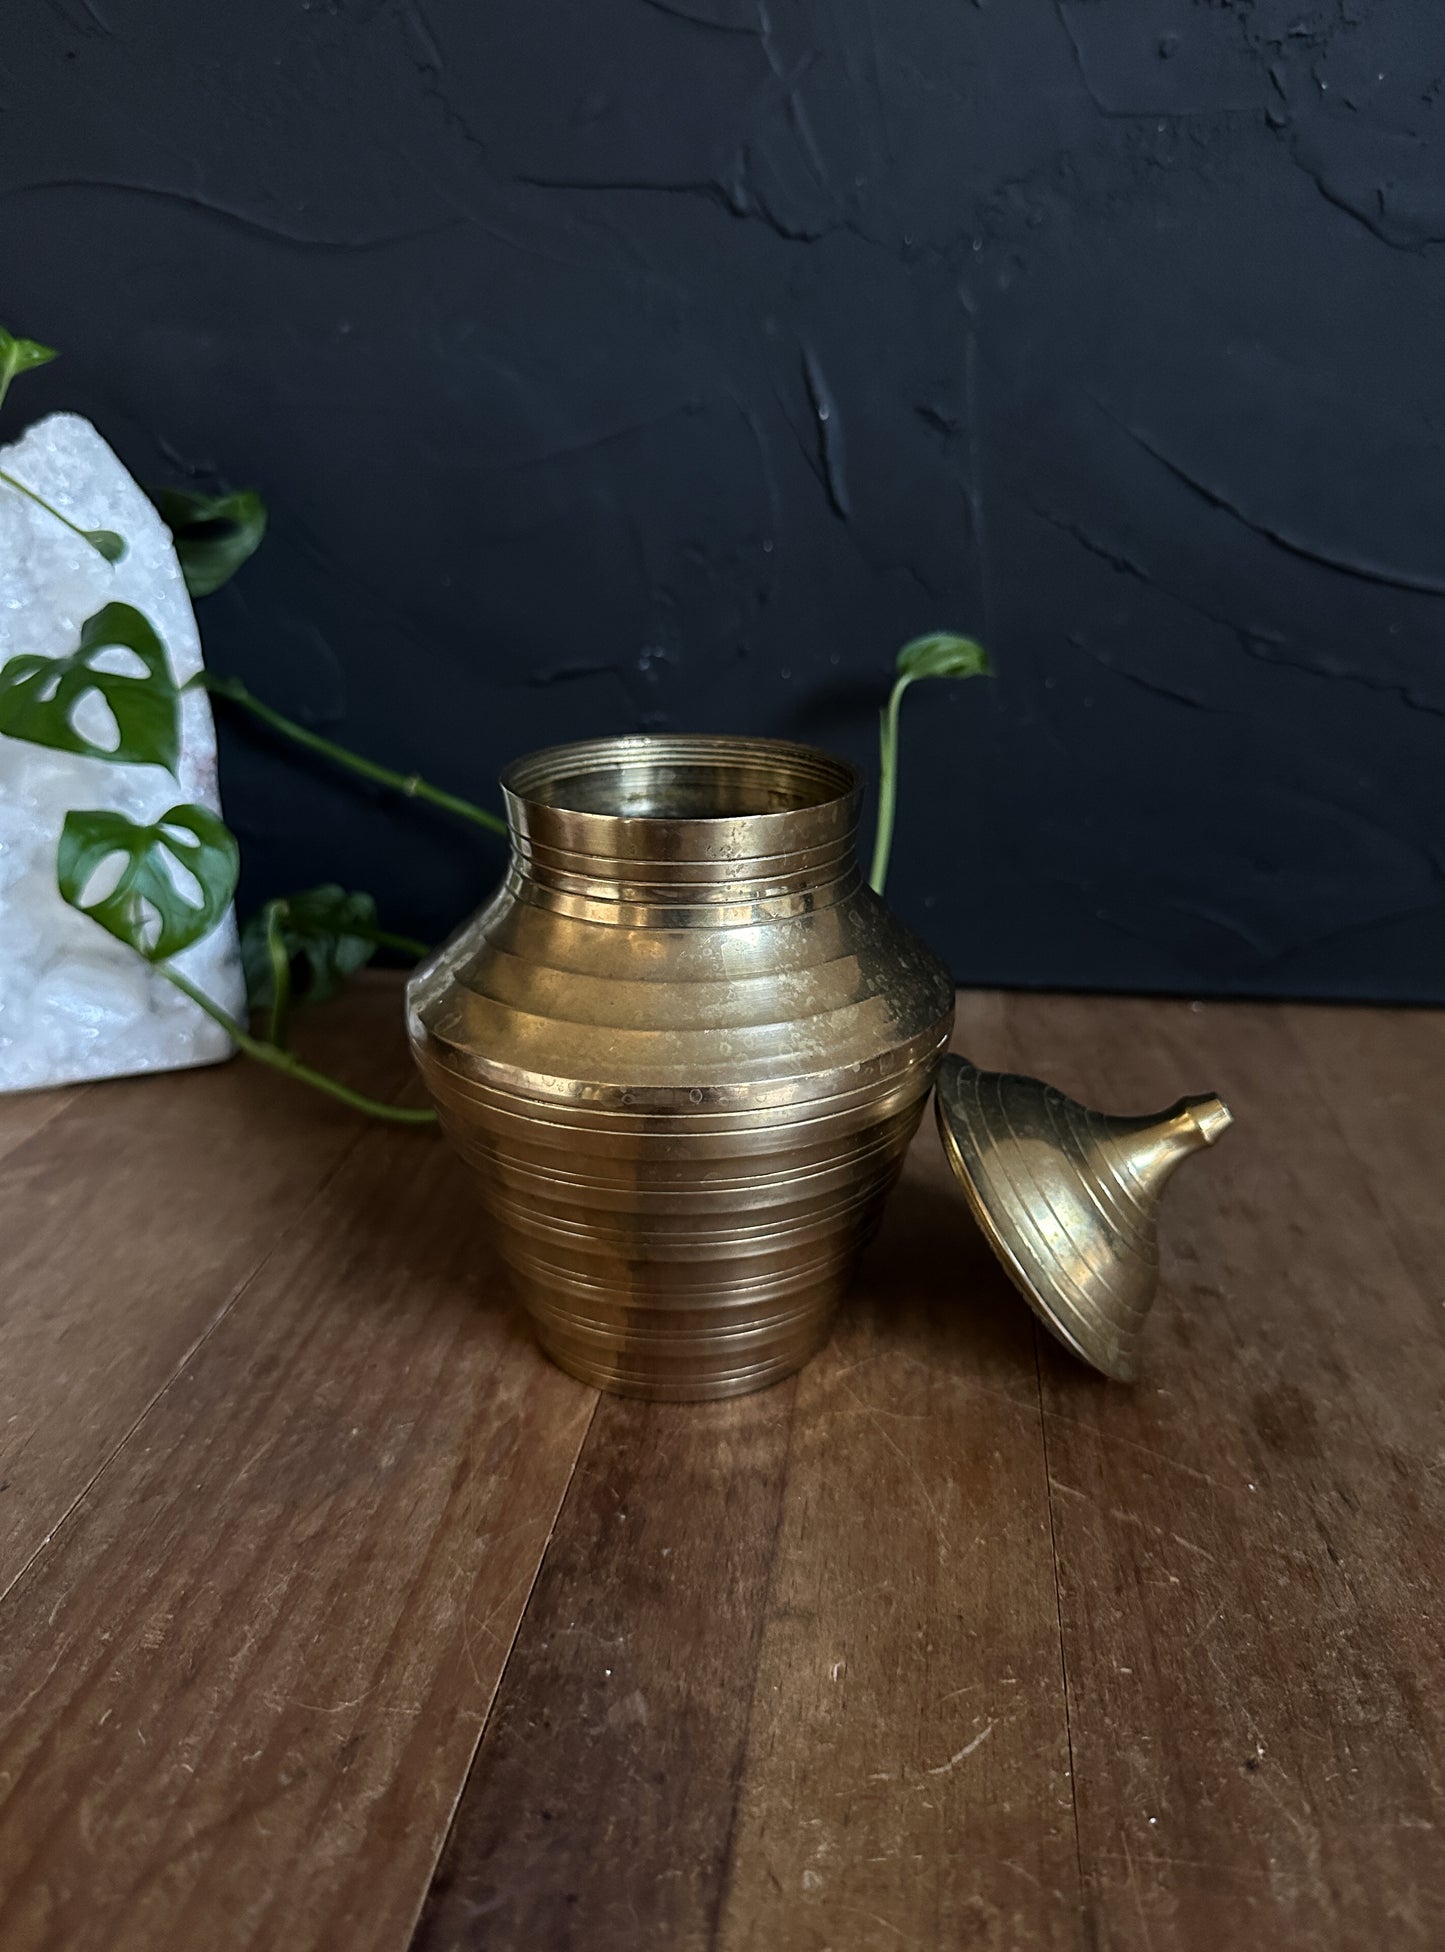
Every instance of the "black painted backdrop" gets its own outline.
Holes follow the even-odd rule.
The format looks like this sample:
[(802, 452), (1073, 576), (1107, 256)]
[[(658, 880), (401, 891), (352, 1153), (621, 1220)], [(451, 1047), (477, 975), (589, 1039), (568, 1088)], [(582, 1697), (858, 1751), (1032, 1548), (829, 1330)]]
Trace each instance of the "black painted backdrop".
[[(1147, 989), (1445, 998), (1445, 661), (1445, 11), (1436, 0), (268, 0), (264, 0), (11, 0), (0, 42), (0, 319), (67, 352), (14, 396), (14, 414), (65, 404), (92, 415), (140, 476), (261, 486), (274, 532), (245, 575), (201, 612), (211, 662), (355, 746), (483, 797), (509, 754), (549, 740), (655, 726), (803, 734), (867, 760), (892, 651), (926, 627), (973, 629), (996, 654), (997, 683), (914, 691), (893, 894), (966, 979)], [(482, 897), (500, 863), (489, 839), (384, 801), (231, 728), (223, 751), (228, 807), (246, 846), (248, 899), (332, 876), (376, 890), (391, 926), (433, 935)]]

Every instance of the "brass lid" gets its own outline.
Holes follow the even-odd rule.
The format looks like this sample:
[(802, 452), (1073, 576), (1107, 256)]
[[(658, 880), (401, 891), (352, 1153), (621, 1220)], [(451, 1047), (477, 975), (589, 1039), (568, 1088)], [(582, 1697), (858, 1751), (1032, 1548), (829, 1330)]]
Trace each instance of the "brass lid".
[(1228, 1108), (1212, 1094), (1183, 1099), (1170, 1111), (1154, 1117), (1114, 1117), (1089, 1110), (1038, 1079), (980, 1070), (959, 1056), (947, 1056), (938, 1079), (936, 1110), (944, 1149), (986, 1238), (1037, 1316), (1067, 1348), (1109, 1378), (1131, 1382), (1137, 1374), (1139, 1338), (1158, 1283), (1157, 1216), (1164, 1183), (1185, 1155), (1217, 1140), (1233, 1121)]

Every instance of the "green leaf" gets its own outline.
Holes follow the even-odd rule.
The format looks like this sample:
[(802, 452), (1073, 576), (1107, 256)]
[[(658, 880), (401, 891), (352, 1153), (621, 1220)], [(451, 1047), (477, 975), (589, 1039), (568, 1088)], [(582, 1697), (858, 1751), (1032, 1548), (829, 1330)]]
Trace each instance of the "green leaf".
[(261, 495), (250, 489), (212, 497), (184, 489), (162, 488), (147, 491), (171, 532), (188, 590), (193, 597), (207, 596), (224, 585), (257, 549), (266, 531), (267, 511)]
[(375, 904), (372, 896), (328, 884), (272, 902), (246, 922), (241, 939), (241, 952), (249, 999), (253, 1007), (271, 1009), (276, 995), (269, 936), (279, 930), (289, 964), (302, 963), (305, 978), (296, 990), (297, 1001), (316, 1002), (331, 1000), (372, 957), (378, 944)]
[(126, 544), (123, 538), (115, 532), (103, 529), (81, 531), (87, 541), (102, 557), (106, 562), (113, 564), (121, 560), (126, 552)]
[(933, 633), (913, 639), (901, 649), (897, 658), (897, 675), (911, 680), (928, 677), (964, 678), (993, 674), (985, 649), (973, 639), (948, 633)]
[(16, 337), (0, 326), (0, 367), (12, 374), (26, 371), (50, 362), (58, 356), (55, 350), (28, 338)]
[(0, 326), (0, 401), (3, 401), (11, 380), (18, 374), (48, 363), (58, 356), (54, 350), (30, 339), (16, 337)]
[[(151, 962), (162, 962), (205, 937), (220, 921), (233, 897), (239, 869), (239, 846), (221, 819), (201, 806), (180, 803), (151, 824), (134, 823), (121, 813), (97, 809), (72, 811), (66, 815), (57, 854), (57, 884), (63, 899)], [(104, 876), (105, 892), (93, 894), (98, 875), (118, 860), (119, 874)]]
[[(174, 774), (179, 752), (180, 698), (162, 642), (147, 618), (129, 604), (111, 603), (83, 623), (79, 648), (68, 656), (52, 658), (29, 653), (9, 660), (0, 671), (0, 733), (53, 749), (121, 762), (161, 765)], [(103, 701), (113, 718), (118, 740), (113, 746), (100, 743), (77, 728), (76, 715), (83, 701), (93, 696)], [(131, 654), (143, 667), (141, 674), (100, 667), (97, 660), (116, 650)]]

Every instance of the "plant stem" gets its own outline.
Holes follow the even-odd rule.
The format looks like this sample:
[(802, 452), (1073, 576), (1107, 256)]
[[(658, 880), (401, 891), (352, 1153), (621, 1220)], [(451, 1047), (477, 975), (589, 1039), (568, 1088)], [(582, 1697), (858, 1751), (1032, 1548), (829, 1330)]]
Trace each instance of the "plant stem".
[(436, 1123), (436, 1114), (433, 1110), (396, 1106), (370, 1098), (303, 1064), (290, 1053), (252, 1037), (223, 1010), (171, 966), (161, 963), (154, 965), (164, 977), (222, 1027), (243, 1052), (297, 1080), (324, 1092), (352, 1108), (381, 1119), (408, 1124)]
[(331, 931), (338, 936), (353, 937), (419, 960), (430, 954), (433, 945), (411, 937), (361, 922), (349, 921)]
[(869, 878), (869, 885), (875, 893), (881, 895), (885, 887), (891, 854), (896, 808), (899, 710), (903, 694), (912, 680), (907, 675), (897, 678), (880, 718), (880, 765), (879, 796), (874, 848)]
[(0, 480), (20, 493), (93, 548), (105, 560), (109, 560), (91, 533), (80, 527), (35, 491), (6, 471), (0, 469)]
[(290, 958), (287, 952), (281, 925), (284, 901), (274, 900), (267, 903), (263, 911), (266, 947), (272, 974), (272, 997), (268, 1030), (268, 1042), (275, 1048), (285, 1050), (287, 1043), (287, 1031), (291, 992)]
[(377, 945), (411, 957), (416, 961), (431, 953), (431, 945), (414, 938), (384, 930), (348, 925), (345, 933), (354, 934)]
[(192, 682), (242, 707), (275, 731), (366, 778), (411, 798), (423, 799), (491, 831), (506, 834), (506, 823), (500, 816), (434, 786), (415, 775), (403, 775), (364, 758), (284, 717), (255, 697), (241, 680), (203, 672)]

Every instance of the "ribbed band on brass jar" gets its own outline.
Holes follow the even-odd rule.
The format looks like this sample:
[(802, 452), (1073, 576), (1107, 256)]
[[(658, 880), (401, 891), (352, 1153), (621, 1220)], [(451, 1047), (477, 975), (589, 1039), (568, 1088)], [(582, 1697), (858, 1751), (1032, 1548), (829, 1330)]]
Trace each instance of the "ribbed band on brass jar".
[(597, 741), (554, 748), (517, 761), (503, 776), (513, 855), (498, 895), (413, 977), (408, 994), (412, 1045), (450, 1140), (476, 1170), (505, 1256), (545, 1349), (572, 1374), (609, 1389), (654, 1397), (701, 1398), (740, 1394), (790, 1374), (817, 1348), (914, 1132), (952, 1022), (952, 987), (946, 972), (864, 885), (855, 854), (860, 782), (848, 764), (798, 744), (737, 738), (657, 737)]

